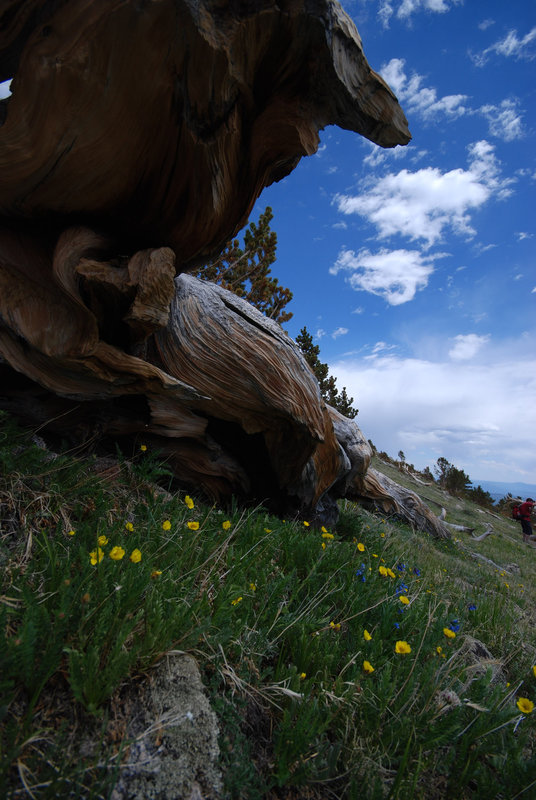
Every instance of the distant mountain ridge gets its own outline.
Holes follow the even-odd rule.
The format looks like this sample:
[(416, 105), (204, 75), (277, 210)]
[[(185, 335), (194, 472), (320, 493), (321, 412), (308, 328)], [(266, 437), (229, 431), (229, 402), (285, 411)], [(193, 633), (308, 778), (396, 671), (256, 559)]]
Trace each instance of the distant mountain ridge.
[(489, 492), (495, 501), (499, 500), (510, 493), (514, 498), (519, 497), (525, 499), (528, 497), (536, 498), (536, 484), (531, 484), (519, 482), (506, 483), (494, 481), (476, 480), (472, 480), (472, 487), (481, 486), (483, 490)]

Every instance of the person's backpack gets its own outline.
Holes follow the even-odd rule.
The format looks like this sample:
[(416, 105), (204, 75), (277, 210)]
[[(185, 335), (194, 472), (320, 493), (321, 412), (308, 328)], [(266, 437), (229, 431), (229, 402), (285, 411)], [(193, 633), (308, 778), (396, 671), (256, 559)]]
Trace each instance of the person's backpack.
[(522, 515), (521, 514), (519, 505), (514, 505), (512, 509), (512, 515), (513, 519), (518, 520), (518, 521), (522, 519)]

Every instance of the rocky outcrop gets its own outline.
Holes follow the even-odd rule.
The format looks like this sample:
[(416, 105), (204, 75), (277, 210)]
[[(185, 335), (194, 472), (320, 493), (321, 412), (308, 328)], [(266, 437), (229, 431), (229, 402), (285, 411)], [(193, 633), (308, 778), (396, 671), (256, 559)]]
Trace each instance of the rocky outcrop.
[(387, 148), (410, 141), (405, 117), (388, 85), (368, 66), (355, 25), (334, 0), (254, 0), (240, 4), (183, 0), (7, 0), (0, 15), (0, 80), (12, 78), (12, 95), (2, 102), (0, 136), (0, 351), (1, 406), (75, 440), (134, 439), (162, 450), (180, 483), (220, 503), (232, 497), (269, 504), (274, 511), (332, 523), (338, 496), (367, 496), (368, 444), (356, 425), (324, 405), (315, 380), (296, 345), (276, 324), (224, 289), (197, 280), (187, 273), (212, 255), (242, 227), (263, 188), (288, 174), (303, 156), (316, 152), (321, 128), (332, 123), (352, 130)]

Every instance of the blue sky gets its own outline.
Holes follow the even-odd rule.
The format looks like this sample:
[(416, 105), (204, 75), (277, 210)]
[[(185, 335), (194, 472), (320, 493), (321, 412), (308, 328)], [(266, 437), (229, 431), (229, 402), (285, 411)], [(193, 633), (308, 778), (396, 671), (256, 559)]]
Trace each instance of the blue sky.
[(273, 228), (278, 234), (278, 258), (271, 271), (295, 296), (288, 308), (295, 316), (285, 327), (294, 338), (305, 324), (340, 386), (346, 386), (360, 411), (357, 422), (376, 446), (394, 456), (402, 449), (408, 461), (421, 469), (443, 456), (474, 479), (536, 483), (536, 163), (536, 2), (530, 0), (348, 0), (342, 4), (357, 25), (369, 64), (386, 78), (406, 113), (413, 138), (408, 146), (385, 151), (359, 136), (330, 126), (322, 132), (318, 154), (302, 160), (292, 175), (262, 192), (252, 219), (269, 204), (274, 212)]
[(305, 325), (320, 346), (320, 356), (361, 409), (357, 421), (367, 437), (394, 457), (400, 449), (420, 469), (443, 456), (477, 480), (536, 482), (536, 197), (536, 0), (344, 0), (343, 6), (357, 24), (369, 64), (386, 78), (406, 113), (413, 139), (407, 147), (383, 150), (357, 135), (332, 127), (323, 130), (317, 155), (302, 160), (292, 175), (265, 190), (256, 205), (252, 220), (269, 204), (274, 210), (273, 228), (278, 233), (278, 259), (271, 272), (295, 294), (288, 308), (295, 316), (285, 327), (294, 338)]

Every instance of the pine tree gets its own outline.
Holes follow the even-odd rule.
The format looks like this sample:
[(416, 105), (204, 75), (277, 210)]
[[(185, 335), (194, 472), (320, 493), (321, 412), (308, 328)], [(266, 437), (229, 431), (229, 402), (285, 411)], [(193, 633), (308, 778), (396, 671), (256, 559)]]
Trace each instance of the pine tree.
[(327, 364), (321, 362), (319, 358), (320, 349), (318, 345), (314, 345), (312, 336), (304, 325), (295, 341), (299, 346), (307, 362), (313, 371), (318, 381), (322, 398), (330, 405), (335, 408), (342, 414), (351, 419), (355, 418), (359, 411), (353, 407), (354, 398), (348, 397), (347, 392), (344, 386), (340, 393), (336, 386), (336, 378), (329, 375), (329, 368)]
[(283, 310), (293, 297), (290, 290), (279, 285), (278, 280), (271, 276), (271, 266), (276, 258), (277, 234), (269, 228), (273, 217), (272, 209), (268, 206), (259, 218), (258, 223), (251, 222), (244, 233), (243, 248), (237, 239), (228, 243), (218, 258), (213, 262), (202, 267), (197, 273), (197, 277), (216, 283), (248, 301), (267, 316), (282, 324), (291, 319), (292, 313)]

